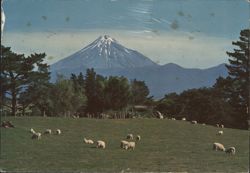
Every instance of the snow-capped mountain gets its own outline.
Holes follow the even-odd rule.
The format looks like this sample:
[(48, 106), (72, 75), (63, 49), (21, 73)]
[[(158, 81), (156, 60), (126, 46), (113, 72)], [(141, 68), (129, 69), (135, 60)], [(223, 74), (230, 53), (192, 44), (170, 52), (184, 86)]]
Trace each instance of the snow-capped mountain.
[(103, 35), (105, 36), (101, 36), (93, 42), (84, 48), (77, 52), (52, 65), (52, 68), (56, 70), (59, 69), (65, 68), (67, 69), (72, 67), (76, 68), (77, 67), (83, 67), (99, 69), (108, 68), (134, 68), (147, 66), (158, 65), (137, 51), (129, 49), (125, 47), (120, 44), (113, 38), (107, 35)]
[(61, 74), (68, 78), (73, 73), (78, 75), (81, 71), (84, 75), (87, 68), (94, 68), (97, 73), (106, 76), (124, 76), (131, 79), (143, 80), (149, 88), (150, 94), (157, 98), (161, 98), (166, 94), (172, 92), (181, 92), (188, 89), (203, 87), (209, 87), (213, 85), (218, 77), (220, 76), (224, 77), (228, 75), (225, 64), (223, 64), (207, 69), (190, 69), (184, 68), (176, 64), (171, 63), (163, 65), (158, 65), (138, 52), (124, 47), (118, 43), (115, 39), (105, 35), (100, 37), (86, 47), (70, 56), (52, 65), (51, 66), (51, 81), (55, 81), (57, 77), (57, 74)]

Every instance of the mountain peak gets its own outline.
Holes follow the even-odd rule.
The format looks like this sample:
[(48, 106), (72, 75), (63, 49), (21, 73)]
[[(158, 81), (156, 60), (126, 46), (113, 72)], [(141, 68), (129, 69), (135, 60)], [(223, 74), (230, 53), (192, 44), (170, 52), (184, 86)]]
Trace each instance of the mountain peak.
[(79, 51), (64, 59), (54, 64), (54, 67), (60, 68), (60, 66), (66, 67), (79, 65), (89, 68), (134, 68), (148, 66), (153, 66), (157, 65), (157, 64), (137, 51), (127, 48), (120, 44), (113, 38), (108, 35), (104, 35), (99, 37), (93, 42), (88, 45)]
[(103, 35), (105, 36), (100, 36), (103, 38), (107, 40), (112, 40), (110, 41), (114, 40), (108, 35)]
[(108, 44), (109, 45), (113, 42), (117, 42), (117, 41), (108, 35), (103, 35), (105, 36), (101, 36), (96, 40), (99, 42), (97, 42), (99, 45), (104, 44)]

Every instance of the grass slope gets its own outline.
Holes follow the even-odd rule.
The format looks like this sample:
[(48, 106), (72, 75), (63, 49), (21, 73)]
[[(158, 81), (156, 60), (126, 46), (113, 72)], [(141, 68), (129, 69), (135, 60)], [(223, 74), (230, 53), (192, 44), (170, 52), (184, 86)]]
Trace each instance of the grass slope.
[[(8, 117), (14, 124), (17, 128), (9, 129), (1, 128), (1, 153), (0, 168), (5, 170), (12, 171), (84, 171), (88, 172), (101, 171), (99, 172), (138, 171), (142, 172), (149, 171), (174, 171), (179, 172), (183, 171), (194, 172), (240, 172), (248, 170), (249, 156), (249, 131), (230, 129), (225, 128), (223, 137), (215, 135), (219, 129), (211, 126), (193, 125), (187, 122), (153, 119), (104, 120), (88, 119), (53, 118), (31, 117), (24, 117), (18, 118)], [(142, 136), (142, 140), (138, 142), (134, 151), (126, 151), (119, 148), (120, 142), (128, 133), (139, 134)], [(32, 140), (29, 132), (29, 128), (33, 128), (37, 131), (42, 132), (47, 128), (55, 129), (59, 128), (63, 131), (61, 136), (52, 135), (42, 136), (42, 140)], [(228, 155), (223, 152), (216, 152), (212, 150), (212, 146), (213, 142), (221, 142), (227, 147), (232, 146), (236, 146), (236, 155), (232, 156)], [(107, 142), (107, 147), (105, 150), (97, 149), (92, 145), (83, 144), (83, 137), (90, 138), (96, 140), (101, 139)]]

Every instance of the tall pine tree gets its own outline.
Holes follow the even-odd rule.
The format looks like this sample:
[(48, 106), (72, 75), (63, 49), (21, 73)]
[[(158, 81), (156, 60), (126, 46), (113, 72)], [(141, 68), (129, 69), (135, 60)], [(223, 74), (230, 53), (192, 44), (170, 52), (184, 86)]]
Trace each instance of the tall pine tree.
[(239, 123), (243, 123), (244, 121), (244, 125), (240, 124), (245, 127), (247, 126), (247, 121), (249, 118), (249, 92), (250, 84), (249, 86), (250, 76), (250, 63), (249, 59), (250, 55), (250, 42), (249, 44), (250, 38), (250, 29), (245, 29), (240, 32), (240, 40), (232, 43), (234, 45), (238, 47), (232, 52), (227, 52), (228, 56), (230, 57), (229, 61), (230, 65), (226, 65), (228, 72), (233, 81), (233, 86), (234, 90), (232, 95), (231, 102), (232, 105), (235, 109), (237, 113), (237, 120)]
[(12, 101), (10, 104), (5, 102), (5, 106), (12, 108), (11, 109), (11, 114), (14, 116), (16, 113), (19, 105), (18, 100), (21, 94), (31, 86), (33, 86), (36, 84), (40, 84), (49, 81), (49, 74), (48, 68), (49, 66), (45, 63), (43, 63), (45, 57), (45, 53), (39, 54), (32, 54), (26, 58), (23, 54), (17, 54), (11, 51), (12, 50), (8, 47), (1, 46), (1, 78), (3, 82), (1, 85), (6, 90), (2, 94)]
[(104, 83), (105, 79), (101, 76), (96, 74), (96, 73), (92, 67), (91, 69), (87, 69), (86, 73), (85, 82), (85, 90), (87, 98), (87, 105), (86, 112), (92, 114), (96, 115), (104, 110), (104, 91), (105, 85)]

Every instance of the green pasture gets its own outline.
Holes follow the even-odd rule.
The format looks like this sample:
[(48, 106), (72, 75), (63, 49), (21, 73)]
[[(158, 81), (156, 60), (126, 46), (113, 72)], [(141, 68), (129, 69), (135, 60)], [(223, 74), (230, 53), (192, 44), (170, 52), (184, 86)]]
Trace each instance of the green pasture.
[[(70, 172), (74, 171), (91, 172), (162, 172), (170, 171), (179, 172), (247, 172), (249, 165), (249, 131), (225, 128), (221, 129), (212, 126), (194, 125), (184, 121), (180, 121), (153, 119), (91, 119), (81, 118), (77, 119), (67, 118), (22, 117), (2, 117), (2, 120), (10, 120), (15, 126), (15, 128), (1, 128), (1, 154), (0, 167), (2, 170), (27, 172), (27, 171), (58, 172)], [(137, 134), (141, 135), (142, 140), (136, 143), (136, 147), (134, 151), (131, 150), (127, 151), (120, 148), (120, 141), (125, 138), (128, 133)], [(48, 127), (54, 131), (58, 128), (62, 130), (62, 135), (42, 135), (41, 140), (31, 140), (30, 127), (39, 132), (44, 132)], [(212, 144), (215, 142), (221, 142), (226, 147), (235, 146), (236, 150), (236, 155), (232, 156), (222, 152), (217, 152), (212, 150)], [(93, 145), (88, 145), (83, 143), (83, 137), (95, 140), (104, 140), (106, 143), (106, 150), (98, 149)], [(220, 129), (225, 133), (221, 136), (215, 135)]]

